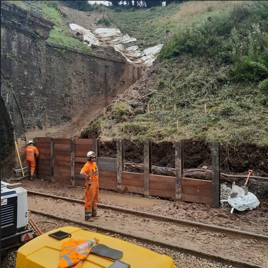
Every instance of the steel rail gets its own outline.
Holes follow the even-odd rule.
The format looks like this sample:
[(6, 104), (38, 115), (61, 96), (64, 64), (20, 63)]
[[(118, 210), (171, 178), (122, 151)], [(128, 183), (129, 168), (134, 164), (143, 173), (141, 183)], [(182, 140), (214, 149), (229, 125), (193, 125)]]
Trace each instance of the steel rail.
[(92, 227), (99, 231), (120, 235), (127, 238), (131, 239), (135, 239), (142, 242), (162, 247), (171, 250), (197, 257), (211, 261), (214, 261), (241, 268), (264, 268), (256, 264), (251, 263), (233, 259), (211, 254), (200, 250), (194, 250), (190, 248), (185, 247), (181, 247), (172, 243), (170, 244), (160, 241), (137, 236), (135, 235), (112, 229), (102, 227), (98, 225), (95, 225), (91, 222), (82, 222), (73, 219), (71, 220), (64, 219), (60, 217), (46, 213), (37, 211), (35, 210), (31, 210), (31, 213), (43, 216), (57, 220), (59, 220), (80, 226), (85, 227)]
[[(211, 231), (228, 233), (229, 234), (246, 238), (247, 237), (251, 239), (260, 239), (268, 242), (268, 236), (262, 234), (258, 234), (250, 232), (233, 229), (210, 224), (201, 223), (187, 220), (171, 218), (171, 217), (162, 216), (145, 212), (142, 212), (130, 209), (125, 209), (125, 208), (108, 205), (103, 205), (105, 204), (98, 203), (99, 208), (108, 209), (124, 213), (129, 214), (146, 217), (149, 218), (164, 221), (168, 221), (174, 223), (185, 225), (189, 227), (190, 226), (197, 227), (202, 229)], [(28, 191), (29, 194), (38, 195), (46, 197), (55, 198), (63, 200), (70, 202), (81, 203), (83, 205), (84, 201), (72, 198), (58, 196), (49, 194), (32, 191)]]

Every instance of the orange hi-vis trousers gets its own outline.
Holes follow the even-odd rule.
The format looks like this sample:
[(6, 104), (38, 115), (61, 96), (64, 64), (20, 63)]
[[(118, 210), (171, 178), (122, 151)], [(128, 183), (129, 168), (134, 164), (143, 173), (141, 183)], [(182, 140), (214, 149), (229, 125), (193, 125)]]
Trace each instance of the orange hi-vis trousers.
[(35, 157), (37, 157), (39, 156), (39, 152), (37, 148), (38, 147), (32, 146), (34, 145), (30, 145), (25, 148), (25, 152), (26, 160), (28, 164), (29, 170), (31, 176), (34, 176), (34, 174), (36, 166), (36, 161)]
[(34, 176), (34, 174), (36, 166), (36, 161), (34, 160), (27, 160), (28, 168), (29, 166), (29, 171), (31, 176)]
[(91, 217), (92, 213), (92, 210), (96, 210), (97, 208), (97, 204), (99, 197), (99, 183), (97, 182), (93, 182), (89, 188), (86, 184), (85, 191), (84, 205), (85, 209), (85, 218), (87, 218)]

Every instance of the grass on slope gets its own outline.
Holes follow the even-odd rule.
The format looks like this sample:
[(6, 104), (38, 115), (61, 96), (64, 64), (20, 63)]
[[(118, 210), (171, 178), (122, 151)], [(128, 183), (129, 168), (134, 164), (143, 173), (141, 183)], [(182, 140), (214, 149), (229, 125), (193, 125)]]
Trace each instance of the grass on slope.
[[(120, 8), (104, 10), (109, 15), (102, 20), (117, 26), (123, 33), (127, 33), (131, 36), (137, 38), (136, 44), (143, 48), (162, 43), (166, 44), (161, 54), (162, 58), (154, 67), (158, 74), (155, 84), (146, 90), (152, 93), (145, 103), (122, 101), (113, 104), (108, 113), (91, 124), (88, 131), (98, 132), (107, 138), (125, 138), (133, 140), (141, 140), (150, 139), (158, 141), (162, 140), (201, 139), (231, 143), (255, 143), (261, 145), (268, 145), (268, 75), (267, 66), (268, 58), (267, 41), (267, 6), (258, 1), (206, 1), (189, 1), (182, 4), (173, 4), (166, 7), (156, 7), (148, 9), (128, 10)], [(78, 48), (81, 44), (77, 39), (73, 44), (67, 37), (54, 1), (35, 1), (36, 10), (41, 10), (45, 17), (55, 22), (55, 28), (51, 33), (49, 41)], [(237, 15), (237, 23), (230, 25), (228, 17), (231, 12)], [(28, 1), (19, 1), (24, 6)], [(144, 77), (146, 87), (146, 80), (151, 77)], [(103, 7), (97, 7), (99, 12)]]
[[(244, 58), (237, 65), (238, 69), (234, 69), (234, 62), (229, 61), (225, 62), (220, 59), (221, 51), (217, 51), (212, 44), (207, 44), (206, 50), (213, 49), (218, 53), (213, 55), (198, 53), (182, 53), (177, 57), (172, 57), (168, 60), (163, 61), (157, 65), (158, 78), (154, 86), (147, 91), (153, 92), (148, 102), (146, 110), (142, 112), (130, 103), (126, 104), (118, 103), (111, 107), (111, 113), (105, 117), (100, 125), (103, 136), (114, 138), (118, 137), (134, 140), (141, 140), (150, 139), (158, 141), (162, 140), (199, 139), (210, 141), (218, 141), (237, 144), (246, 142), (261, 145), (268, 145), (268, 107), (267, 70), (265, 58), (267, 51), (267, 32), (262, 33), (260, 41), (265, 45), (261, 48), (250, 35), (247, 36), (246, 29), (240, 29), (242, 35), (238, 34), (234, 37), (242, 37), (249, 42), (245, 51), (248, 56), (249, 61), (243, 62)], [(145, 42), (142, 44), (154, 45), (156, 41), (160, 42), (166, 38), (165, 29), (174, 29), (171, 31), (180, 33), (186, 26), (199, 25), (213, 16), (222, 28), (220, 20), (228, 18), (230, 11), (239, 14), (241, 8), (245, 13), (241, 14), (245, 19), (244, 26), (248, 23), (249, 32), (257, 28), (258, 21), (265, 30), (266, 22), (261, 20), (267, 10), (257, 9), (258, 5), (254, 6), (254, 13), (250, 2), (226, 3), (213, 1), (211, 5), (207, 2), (202, 3), (193, 1), (182, 5), (176, 5), (169, 10), (164, 10), (161, 20), (157, 14), (161, 8), (139, 11), (133, 15), (128, 11), (123, 12), (125, 30), (132, 28), (133, 34), (136, 38), (135, 32), (150, 33), (152, 38), (151, 44)], [(219, 27), (218, 31), (222, 34), (219, 45), (225, 46), (224, 41), (229, 39), (224, 34), (227, 30)], [(143, 24), (132, 23), (131, 15), (138, 21), (143, 21)], [(228, 25), (231, 29), (240, 26), (236, 25)], [(158, 39), (156, 28), (161, 34)], [(114, 13), (113, 17), (114, 21), (118, 14)], [(150, 25), (149, 29), (142, 29), (146, 26)], [(264, 52), (259, 52), (260, 47)], [(254, 16), (260, 21), (254, 20)], [(256, 23), (254, 27), (252, 20)], [(158, 24), (163, 26), (157, 28)], [(235, 75), (238, 79), (233, 79)], [(228, 49), (232, 49), (231, 45)]]
[(130, 104), (119, 102), (113, 105), (110, 112), (98, 122), (103, 136), (113, 138), (124, 138), (132, 140), (144, 140), (149, 139), (157, 141), (177, 141), (183, 139), (200, 139), (208, 141), (217, 141), (237, 144), (246, 142), (262, 145), (268, 145), (268, 126), (267, 122), (268, 114), (268, 97), (263, 94), (252, 84), (245, 85), (239, 84), (229, 84), (222, 85), (222, 81), (226, 78), (226, 72), (229, 66), (216, 66), (204, 58), (192, 58), (188, 56), (176, 60), (172, 60), (161, 65), (158, 70), (158, 74), (159, 78), (154, 87), (148, 91), (154, 92), (147, 105), (146, 112), (141, 113)]
[(65, 24), (64, 26), (61, 16), (57, 7), (58, 5), (58, 1), (7, 1), (18, 6), (23, 9), (28, 10), (35, 13), (44, 18), (54, 23), (55, 25), (49, 34), (48, 42), (68, 47), (82, 50), (86, 53), (91, 51), (91, 48), (83, 43), (79, 40), (70, 35), (69, 30)]
[(108, 9), (108, 18), (124, 33), (126, 33), (137, 39), (137, 45), (144, 47), (153, 46), (164, 42), (172, 36), (182, 30), (186, 26), (197, 24), (201, 21), (206, 19), (211, 16), (215, 16), (223, 12), (226, 12), (231, 9), (241, 5), (247, 1), (188, 1), (190, 2), (179, 4), (171, 4), (166, 7), (155, 7), (148, 9), (135, 9), (124, 9), (125, 8)]

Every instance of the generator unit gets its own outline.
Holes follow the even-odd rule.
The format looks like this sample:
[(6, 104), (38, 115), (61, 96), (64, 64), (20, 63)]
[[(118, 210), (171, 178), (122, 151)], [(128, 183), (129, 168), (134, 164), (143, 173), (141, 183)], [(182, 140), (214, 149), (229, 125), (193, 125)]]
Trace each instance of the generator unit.
[(34, 232), (28, 224), (29, 219), (28, 206), (27, 194), (27, 190), (21, 187), (12, 188), (12, 184), (7, 183), (1, 181), (1, 256), (5, 254), (9, 250), (13, 248), (18, 248), (26, 242), (34, 238)]
[[(124, 241), (118, 238), (89, 231), (72, 226), (65, 226), (60, 228), (52, 230), (37, 237), (18, 249), (16, 260), (16, 268), (44, 268), (69, 267), (100, 268), (173, 268), (177, 268), (173, 259), (167, 255), (158, 253), (149, 249), (130, 242)], [(72, 257), (70, 259), (66, 251), (70, 253)], [(91, 248), (90, 252), (85, 253), (88, 248)]]

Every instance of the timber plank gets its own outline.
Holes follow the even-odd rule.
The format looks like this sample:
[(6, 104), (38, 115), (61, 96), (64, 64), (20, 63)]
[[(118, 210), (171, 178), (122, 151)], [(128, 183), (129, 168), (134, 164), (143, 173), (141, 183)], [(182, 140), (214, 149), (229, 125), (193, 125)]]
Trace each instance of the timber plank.
[(38, 168), (38, 173), (39, 175), (45, 173), (49, 173), (50, 175), (50, 168), (44, 167), (40, 168)]
[(70, 169), (68, 173), (68, 170), (58, 170), (56, 171), (55, 169), (54, 174), (55, 177), (59, 176), (64, 177), (68, 177), (69, 179), (70, 173)]
[(127, 192), (130, 193), (142, 194), (143, 196), (144, 192), (144, 188), (142, 187), (141, 187), (127, 186)]
[(55, 161), (64, 161), (71, 162), (71, 158), (70, 155), (64, 155), (66, 154), (63, 155), (57, 154), (54, 158)]
[(162, 182), (150, 182), (150, 190), (161, 190), (170, 191), (175, 190), (175, 185), (174, 183)]
[(200, 203), (204, 204), (211, 205), (212, 201), (212, 198), (208, 196), (193, 195), (187, 194), (182, 194), (182, 201), (184, 201), (196, 203)]
[(75, 158), (75, 162), (77, 163), (81, 163), (85, 164), (87, 162), (87, 158), (85, 156), (81, 157), (77, 156)]
[(99, 171), (99, 176), (102, 177), (100, 176), (105, 177), (113, 177), (117, 178), (117, 173), (112, 171)]
[(144, 174), (136, 173), (123, 172), (122, 175), (122, 185), (129, 187), (129, 186), (136, 187), (144, 188)]
[(49, 162), (50, 160), (50, 154), (45, 154), (41, 153), (43, 154), (40, 153), (39, 157), (39, 161), (42, 161), (40, 160), (45, 161)]
[(41, 149), (43, 151), (50, 150), (51, 146), (50, 142), (49, 144), (45, 143), (40, 143), (42, 144), (39, 143), (37, 144), (36, 145), (36, 146), (40, 152)]
[(210, 205), (212, 204), (212, 183), (211, 181), (195, 179), (185, 178), (183, 178), (181, 187), (182, 193), (182, 201), (186, 201), (200, 203), (204, 203)]
[(167, 191), (163, 189), (162, 190), (160, 189), (151, 189), (150, 187), (150, 192), (149, 192), (151, 196), (163, 197), (168, 198), (175, 199), (175, 195), (174, 191)]
[(50, 162), (46, 161), (42, 161), (41, 158), (38, 163), (39, 165), (38, 164), (38, 169), (46, 169), (50, 170)]
[(70, 153), (71, 145), (69, 144), (54, 144), (54, 150), (55, 154), (57, 152), (63, 152)]
[(35, 140), (34, 141), (35, 143), (44, 142), (50, 143), (51, 142), (51, 138), (45, 137), (37, 137), (33, 139)]
[(89, 151), (94, 151), (94, 147), (91, 145), (79, 144), (75, 144), (75, 152), (77, 155), (86, 157), (86, 153)]
[(55, 146), (57, 143), (57, 145), (60, 144), (70, 144), (71, 143), (71, 139), (61, 138), (53, 138), (52, 140)]
[(51, 152), (49, 151), (45, 151), (45, 152), (41, 150), (39, 150), (39, 154), (40, 152), (39, 157), (43, 156), (48, 157), (52, 156), (51, 155)]
[(171, 183), (175, 183), (175, 181), (176, 177), (172, 176), (167, 176), (161, 175), (151, 174), (150, 173), (149, 178), (150, 183), (155, 182), (162, 182), (160, 181)]
[(68, 161), (56, 159), (54, 161), (55, 166), (54, 167), (55, 170), (59, 168), (64, 167), (64, 168), (69, 167), (71, 168), (71, 161)]
[(99, 179), (100, 183), (100, 187), (101, 189), (114, 190), (116, 191), (117, 189), (117, 180), (115, 176), (114, 178), (108, 177), (102, 177)]

